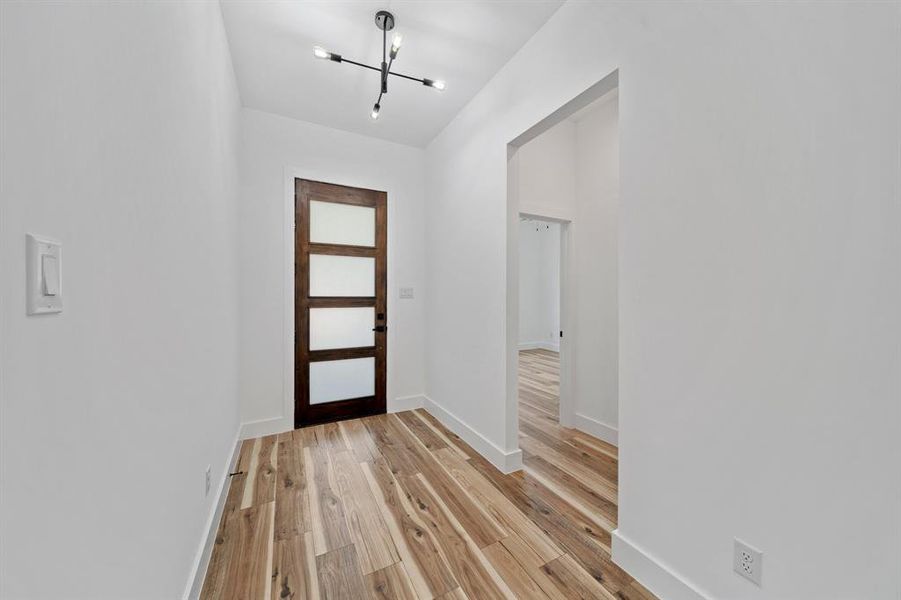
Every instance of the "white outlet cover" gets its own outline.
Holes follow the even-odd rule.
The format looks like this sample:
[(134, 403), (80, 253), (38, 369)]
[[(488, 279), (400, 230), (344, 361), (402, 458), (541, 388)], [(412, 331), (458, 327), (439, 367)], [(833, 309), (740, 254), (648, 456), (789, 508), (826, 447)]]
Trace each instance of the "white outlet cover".
[(734, 548), (733, 567), (735, 572), (759, 586), (761, 585), (762, 571), (762, 552), (738, 539), (734, 537)]
[(414, 299), (414, 289), (411, 287), (401, 287), (399, 297), (402, 299)]

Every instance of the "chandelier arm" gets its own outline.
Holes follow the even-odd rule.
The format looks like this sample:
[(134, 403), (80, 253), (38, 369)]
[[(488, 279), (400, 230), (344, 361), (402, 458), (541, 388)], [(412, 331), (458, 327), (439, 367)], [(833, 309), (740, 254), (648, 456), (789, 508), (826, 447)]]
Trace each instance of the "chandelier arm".
[(361, 63), (342, 57), (341, 62), (345, 62), (353, 65), (361, 67), (378, 72), (382, 72), (380, 68)]
[(382, 27), (383, 35), (383, 56), (381, 64), (380, 90), (380, 94), (387, 93), (388, 66), (386, 61), (387, 49), (387, 29)]
[(384, 75), (386, 86), (384, 87), (387, 87), (387, 79), (389, 74), (391, 74), (391, 70), (394, 60), (394, 58), (390, 58), (390, 59), (385, 69)]
[(414, 81), (421, 83), (424, 83), (424, 79), (411, 76), (395, 72), (389, 71), (388, 75), (391, 75)]

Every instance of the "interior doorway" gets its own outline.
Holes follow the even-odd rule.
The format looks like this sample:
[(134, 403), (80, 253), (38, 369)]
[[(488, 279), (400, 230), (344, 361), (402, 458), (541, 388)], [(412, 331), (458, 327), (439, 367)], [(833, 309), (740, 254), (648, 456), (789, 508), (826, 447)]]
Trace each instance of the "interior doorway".
[(519, 217), (519, 290), (518, 387), (521, 419), (527, 416), (551, 419), (560, 423), (560, 380), (562, 328), (561, 323), (561, 308), (564, 302), (562, 294), (562, 234), (567, 224), (543, 218), (524, 214)]
[[(508, 415), (514, 417), (506, 423), (521, 450), (524, 476), (547, 488), (578, 510), (598, 533), (598, 542), (606, 548), (618, 521), (618, 374), (619, 150), (618, 75), (614, 72), (514, 139), (508, 146), (508, 285), (507, 289)], [(535, 296), (548, 297), (546, 289), (555, 285), (556, 274), (543, 265), (555, 263), (559, 266), (559, 329), (556, 344), (545, 335), (549, 326), (536, 315), (548, 307), (535, 305)], [(550, 234), (559, 229), (558, 254), (528, 239)], [(543, 292), (535, 284), (536, 275), (545, 281)]]
[(383, 192), (300, 179), (295, 180), (295, 427), (377, 414), (386, 413), (387, 253), (387, 194)]

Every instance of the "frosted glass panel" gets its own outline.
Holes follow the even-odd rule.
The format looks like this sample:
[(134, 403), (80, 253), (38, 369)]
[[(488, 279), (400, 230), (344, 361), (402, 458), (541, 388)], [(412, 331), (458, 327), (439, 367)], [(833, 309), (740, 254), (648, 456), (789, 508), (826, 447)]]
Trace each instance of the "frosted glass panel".
[(349, 308), (311, 308), (309, 314), (310, 349), (315, 350), (374, 346), (374, 335), (373, 330), (375, 309), (371, 307), (353, 307)]
[(375, 361), (373, 357), (332, 361), (310, 362), (310, 405), (335, 401), (374, 395), (375, 383)]
[(309, 259), (309, 296), (313, 297), (322, 296), (346, 296), (373, 297), (375, 293), (375, 258), (310, 254)]
[(310, 241), (314, 243), (345, 244), (371, 247), (375, 247), (375, 208), (328, 202), (310, 201)]

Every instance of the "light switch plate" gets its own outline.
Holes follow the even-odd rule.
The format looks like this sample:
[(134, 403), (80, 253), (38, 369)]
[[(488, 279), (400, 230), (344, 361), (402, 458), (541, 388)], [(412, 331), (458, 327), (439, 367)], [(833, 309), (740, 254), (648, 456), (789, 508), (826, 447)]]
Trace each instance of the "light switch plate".
[(61, 244), (57, 241), (49, 238), (26, 233), (27, 314), (32, 315), (62, 312), (63, 307)]

